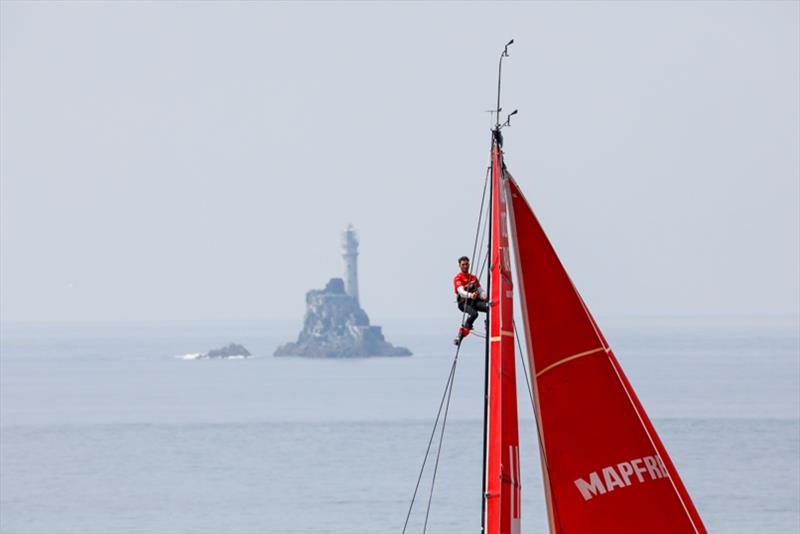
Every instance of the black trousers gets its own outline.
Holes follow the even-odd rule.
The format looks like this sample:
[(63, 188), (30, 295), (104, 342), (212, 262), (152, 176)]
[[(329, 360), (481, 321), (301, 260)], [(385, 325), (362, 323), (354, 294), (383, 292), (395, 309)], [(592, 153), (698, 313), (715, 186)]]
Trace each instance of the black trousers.
[(466, 301), (462, 300), (458, 302), (458, 309), (467, 314), (467, 318), (464, 323), (464, 327), (470, 330), (473, 328), (473, 325), (478, 316), (478, 312), (482, 312), (486, 313), (488, 310), (488, 305), (487, 301), (481, 300), (467, 299)]

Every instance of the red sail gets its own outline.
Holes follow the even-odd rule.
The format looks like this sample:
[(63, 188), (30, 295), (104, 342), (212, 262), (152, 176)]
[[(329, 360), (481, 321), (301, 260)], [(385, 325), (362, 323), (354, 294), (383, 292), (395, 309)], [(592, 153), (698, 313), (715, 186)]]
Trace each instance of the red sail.
[(485, 534), (518, 533), (520, 524), (519, 441), (518, 432), (513, 315), (513, 293), (507, 220), (507, 179), (503, 172), (502, 153), (495, 142), (492, 153), (492, 193), (490, 299), (493, 304), (490, 309), (488, 399), (485, 506)]
[(517, 184), (509, 177), (511, 227), (514, 236), (521, 301), (540, 435), (540, 446), (551, 533), (702, 533), (705, 528), (674, 466), (626, 377), (594, 320), (568, 276)]

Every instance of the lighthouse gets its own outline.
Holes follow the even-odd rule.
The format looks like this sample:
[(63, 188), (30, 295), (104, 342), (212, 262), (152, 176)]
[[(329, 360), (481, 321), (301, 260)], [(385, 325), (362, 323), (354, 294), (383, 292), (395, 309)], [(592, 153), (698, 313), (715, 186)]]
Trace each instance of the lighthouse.
[(385, 339), (380, 326), (370, 324), (369, 317), (359, 304), (358, 280), (357, 275), (358, 237), (352, 225), (348, 225), (341, 233), (342, 255), (344, 262), (344, 276), (330, 279), (324, 289), (312, 289), (306, 293), (306, 313), (303, 326), (296, 342), (290, 342), (278, 347), (275, 352), (275, 356), (295, 356), (333, 358), (341, 358), (379, 356), (409, 356), (413, 354), (405, 347), (394, 346)]
[(347, 294), (355, 299), (358, 304), (359, 299), (358, 292), (357, 264), (358, 248), (358, 241), (356, 233), (352, 225), (350, 223), (347, 228), (342, 233), (342, 256), (344, 260), (345, 268), (344, 274), (345, 288)]

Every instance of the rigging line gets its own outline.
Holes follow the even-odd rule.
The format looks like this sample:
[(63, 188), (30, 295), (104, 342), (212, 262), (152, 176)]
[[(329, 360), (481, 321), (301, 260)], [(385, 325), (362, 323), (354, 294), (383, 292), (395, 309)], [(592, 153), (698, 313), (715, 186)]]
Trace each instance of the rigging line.
[[(481, 213), (481, 217), (479, 217), (479, 227), (477, 228), (478, 232), (476, 235), (476, 244), (478, 235), (481, 235), (480, 244), (477, 248), (473, 250), (473, 257), (477, 252), (477, 257), (473, 259), (475, 265), (481, 265), (481, 257), (483, 254), (483, 246), (487, 233), (487, 227), (490, 221), (488, 215), (483, 222), (483, 229), (480, 228), (480, 222), (484, 211), (483, 204), (483, 200), (482, 198)], [(486, 181), (485, 179), (483, 196), (485, 200), (486, 188), (491, 170), (491, 165), (487, 169)], [(478, 277), (480, 279), (482, 275), (482, 270)]]
[[(489, 181), (491, 167), (488, 167), (486, 172), (478, 220), (476, 228), (476, 233), (473, 245), (472, 255), (471, 259), (473, 263), (473, 266), (481, 264), (476, 258), (476, 254), (481, 255), (480, 251), (483, 245), (483, 237), (485, 236), (486, 228), (486, 221), (488, 221), (488, 217), (484, 221), (483, 234), (481, 234), (481, 223), (483, 219), (484, 208), (487, 188)], [(464, 325), (467, 313), (465, 309), (462, 313), (460, 325)], [(480, 249), (478, 246), (478, 236), (481, 235), (481, 240)], [(481, 274), (479, 274), (478, 278), (480, 281)], [(457, 295), (457, 302), (459, 297)]]
[(487, 256), (483, 258), (480, 270), (478, 277), (480, 278), (483, 274), (483, 272), (487, 265), (488, 261), (488, 253)]
[[(513, 327), (515, 336), (517, 343), (518, 351), (523, 368), (530, 399), (532, 407), (534, 410), (534, 418), (536, 421), (535, 403), (533, 394), (526, 365), (521, 346), (519, 339), (518, 332), (516, 326), (515, 320), (512, 320)], [(538, 419), (537, 421), (537, 433), (538, 431)]]
[[(475, 260), (475, 255), (477, 250), (479, 250), (477, 245), (478, 241), (478, 237), (480, 233), (481, 224), (483, 217), (484, 207), (488, 183), (491, 167), (489, 167), (486, 172), (480, 208), (478, 221), (476, 229), (476, 234), (473, 247), (472, 255), (472, 259)], [(483, 243), (483, 239), (481, 239), (481, 248)]]
[(454, 365), (452, 378), (449, 385), (449, 390), (447, 394), (447, 401), (445, 405), (444, 415), (442, 422), (438, 446), (435, 464), (433, 471), (430, 491), (423, 528), (423, 534), (426, 533), (430, 510), (435, 484), (441, 452), (451, 397), (454, 382), (455, 364)]
[[(402, 532), (405, 534), (424, 470), (429, 454), (433, 439), (435, 435), (445, 398), (447, 399), (447, 406), (445, 409), (445, 421), (449, 407), (450, 398), (452, 391), (452, 385), (460, 348), (460, 343), (456, 348), (454, 359), (437, 414), (420, 471), (409, 507)], [(488, 167), (486, 172), (478, 220), (476, 227), (476, 233), (473, 245), (473, 250), (472, 255), (474, 260), (478, 244), (478, 237), (480, 233), (483, 216), (486, 194), (490, 173), (491, 167)], [(441, 446), (445, 422), (443, 421), (442, 428), (442, 432), (439, 443), (439, 451), (441, 450)], [(427, 523), (431, 500), (429, 497), (428, 508), (426, 513), (425, 526)], [(466, 311), (462, 312), (461, 325), (463, 326), (466, 315)], [(436, 465), (433, 476), (435, 481), (436, 472), (439, 458), (437, 453)], [(433, 483), (431, 489), (431, 498), (433, 490)], [(482, 246), (483, 240), (480, 241)]]
[[(485, 218), (483, 218), (484, 212), (488, 210), (488, 206), (484, 210), (484, 204), (486, 193), (486, 188), (489, 178), (489, 174), (491, 171), (491, 167), (487, 168), (487, 173), (485, 181), (480, 215), (476, 232), (475, 246), (473, 250), (473, 256), (478, 256), (474, 259), (475, 265), (480, 263), (479, 259), (483, 254), (483, 245), (485, 240), (489, 218), (487, 213)], [(480, 234), (480, 244), (477, 246), (478, 237)], [(483, 219), (483, 225), (481, 228), (481, 221)]]
[[(483, 246), (485, 239), (488, 234), (488, 229), (487, 227), (489, 222), (487, 216), (487, 220), (484, 222), (484, 226), (481, 235), (481, 241), (479, 251), (478, 255), (481, 261), (477, 261), (476, 264), (479, 264), (484, 260), (480, 257), (484, 254), (483, 250)], [(486, 258), (490, 255), (486, 252)], [(484, 274), (481, 272), (479, 278)]]
[(452, 383), (460, 349), (460, 344), (456, 349), (454, 358), (445, 387), (429, 440), (424, 458), (418, 477), (402, 532), (405, 534), (412, 510), (427, 460), (429, 456), (430, 450), (436, 431), (445, 401), (445, 398), (448, 397), (448, 393), (452, 388)]
[[(529, 375), (523, 354), (516, 325), (516, 321), (512, 319), (512, 323), (519, 353), (522, 364), (531, 402), (537, 434), (539, 440), (540, 446), (544, 449), (543, 437), (540, 429), (535, 400), (530, 383)], [(543, 473), (543, 477), (549, 477), (549, 467), (546, 454), (542, 454), (541, 457), (544, 464), (544, 467), (547, 472)], [(553, 510), (556, 522), (559, 526), (559, 529), (561, 529), (560, 519), (558, 515), (558, 511), (555, 505), (555, 497), (552, 495), (553, 503)]]

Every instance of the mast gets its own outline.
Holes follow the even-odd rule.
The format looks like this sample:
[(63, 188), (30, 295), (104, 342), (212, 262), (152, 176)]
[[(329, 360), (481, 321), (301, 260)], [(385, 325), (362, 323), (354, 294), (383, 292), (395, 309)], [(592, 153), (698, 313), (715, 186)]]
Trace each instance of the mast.
[(508, 51), (509, 46), (514, 43), (513, 39), (506, 44), (502, 53), (499, 60), (498, 75), (497, 103), (496, 108), (496, 119), (495, 130), (499, 132), (500, 128), (499, 114), (502, 109), (500, 106), (501, 86), (502, 72), (502, 64), (503, 58), (509, 56)]
[[(485, 533), (486, 521), (486, 501), (487, 497), (486, 488), (488, 466), (487, 461), (488, 408), (489, 404), (489, 378), (490, 356), (490, 330), (491, 306), (486, 315), (485, 362), (484, 416), (483, 449), (482, 507), (481, 524), (481, 534)], [(499, 58), (497, 100), (495, 112), (495, 128), (492, 132), (492, 140), (490, 144), (490, 172), (492, 178), (489, 185), (489, 209), (488, 218), (491, 227), (494, 187), (494, 153), (496, 138), (500, 128), (499, 122), (502, 67), (503, 58), (508, 56), (508, 46), (514, 43), (512, 38), (505, 46)], [(489, 264), (491, 263), (492, 234), (490, 230), (487, 248), (487, 256)], [(491, 296), (491, 264), (487, 272), (487, 295)]]
[[(486, 314), (485, 327), (486, 334), (485, 341), (485, 374), (483, 432), (483, 464), (482, 475), (481, 534), (485, 534), (486, 502), (488, 495), (486, 491), (487, 473), (488, 466), (487, 459), (488, 414), (489, 400), (489, 377), (490, 355), (490, 326), (491, 306)], [(492, 216), (492, 205), (494, 166), (494, 158), (491, 156), (491, 177), (489, 187), (489, 210), (488, 219), (491, 226)], [(491, 296), (491, 267), (488, 268), (487, 275), (487, 295)], [(490, 230), (487, 248), (487, 261), (491, 263), (491, 232)], [(490, 154), (494, 152), (494, 134), (491, 145)]]
[(485, 405), (484, 410), (484, 497), (482, 511), (482, 534), (519, 534), (521, 500), (513, 312), (514, 283), (511, 273), (510, 248), (514, 247), (519, 293), (532, 386), (531, 396), (536, 419), (551, 534), (571, 534), (587, 532), (682, 534), (705, 534), (705, 527), (665, 448), (615, 356), (548, 239), (520, 189), (505, 168), (502, 131), (516, 111), (499, 121), (502, 63), (511, 40), (501, 54), (498, 75), (497, 119), (492, 130), (488, 293), (491, 303), (487, 312)]
[[(509, 238), (507, 220), (507, 181), (503, 161), (501, 128), (506, 125), (497, 121), (492, 131), (491, 154), (491, 178), (489, 214), (490, 226), (487, 255), (489, 268), (487, 290), (491, 304), (487, 313), (484, 413), (484, 446), (482, 528), (482, 534), (518, 533), (520, 525), (519, 442), (518, 433), (513, 316), (513, 285), (510, 267)], [(501, 55), (498, 73), (498, 102), (496, 113), (499, 118), (502, 63), (512, 39), (505, 47)]]

